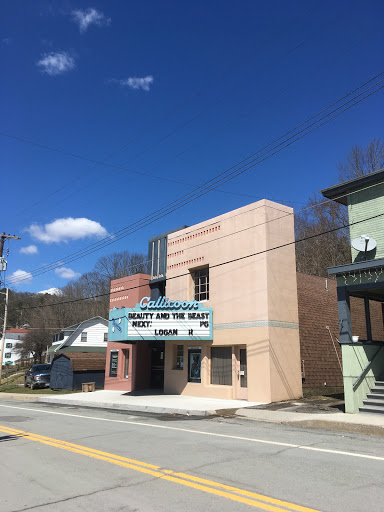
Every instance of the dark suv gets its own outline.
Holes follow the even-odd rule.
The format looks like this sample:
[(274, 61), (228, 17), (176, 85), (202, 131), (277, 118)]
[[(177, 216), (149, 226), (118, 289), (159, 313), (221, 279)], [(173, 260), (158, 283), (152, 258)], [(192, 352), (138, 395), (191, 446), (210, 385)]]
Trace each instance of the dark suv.
[(24, 387), (30, 386), (31, 389), (34, 389), (38, 387), (49, 387), (51, 366), (50, 364), (35, 364), (28, 370), (25, 373)]

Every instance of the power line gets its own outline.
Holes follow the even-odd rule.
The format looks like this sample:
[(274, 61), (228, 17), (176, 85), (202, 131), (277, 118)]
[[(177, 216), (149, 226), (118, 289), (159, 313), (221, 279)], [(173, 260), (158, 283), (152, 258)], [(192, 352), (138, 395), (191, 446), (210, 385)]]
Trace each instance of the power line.
[[(382, 79), (362, 92), (322, 117), (256, 158), (239, 167), (237, 167), (251, 158), (298, 129), (344, 99), (350, 96), (383, 74), (383, 72), (368, 81), (307, 120), (277, 139), (230, 168), (204, 183), (191, 192), (172, 202), (140, 220), (114, 233), (111, 241), (111, 235), (64, 258), (65, 264), (74, 261), (112, 244), (154, 222), (213, 190), (222, 184), (247, 171), (307, 135), (375, 93), (382, 89), (384, 85), (377, 87), (384, 79)], [(34, 271), (34, 275), (39, 275), (63, 264), (63, 259), (57, 261), (39, 268)], [(378, 88), (377, 89), (369, 93), (370, 89)], [(350, 105), (343, 109), (348, 103)], [(329, 118), (330, 114), (334, 114), (333, 116)], [(209, 188), (204, 189), (208, 184)], [(130, 232), (126, 233), (129, 228)]]
[[(214, 107), (223, 101), (228, 93), (226, 93), (218, 100), (212, 103), (206, 108), (201, 112), (198, 113), (175, 129), (172, 130), (167, 134), (155, 142), (146, 147), (146, 148), (133, 156), (134, 159), (146, 152), (150, 149), (162, 142), (171, 136), (202, 115), (208, 110)], [(260, 70), (258, 74), (258, 80), (264, 72), (273, 68), (276, 63), (283, 59), (286, 59), (290, 54), (294, 53), (297, 49), (301, 47), (315, 36), (323, 32), (324, 27), (318, 31), (313, 33), (308, 37), (297, 44), (292, 48), (288, 50), (284, 56), (279, 58), (274, 62)], [(243, 86), (243, 82), (239, 81), (229, 92), (232, 93), (237, 90), (241, 89)], [(343, 13), (337, 20), (333, 20), (325, 25), (326, 28), (333, 23), (341, 20), (344, 16)], [(121, 165), (125, 165), (129, 160), (128, 160)]]
[[(61, 150), (50, 146), (38, 145), (40, 147), (44, 147), (49, 150), (55, 151), (55, 150), (66, 155), (87, 160), (95, 164), (89, 170), (89, 171), (100, 165), (104, 165), (113, 168), (127, 172), (140, 175), (151, 178), (183, 185), (191, 185), (191, 184), (168, 178), (141, 171), (129, 169), (123, 167), (129, 160), (118, 166), (107, 163), (108, 158), (115, 155), (128, 146), (138, 138), (136, 137), (130, 141), (130, 142), (118, 149), (115, 153), (111, 153), (107, 158), (101, 161), (90, 159), (83, 156)], [(162, 141), (170, 135), (178, 131), (180, 128), (177, 128), (169, 134), (156, 143), (152, 144), (143, 151), (135, 155), (133, 158), (135, 158), (155, 145)], [(181, 128), (201, 115), (200, 113), (181, 125)], [(294, 51), (299, 47), (302, 46), (305, 41), (303, 41), (288, 52), (288, 55)], [(31, 206), (21, 211), (18, 215), (43, 201), (38, 201)], [(235, 195), (238, 194), (228, 191), (223, 191), (217, 190), (217, 192)], [(49, 197), (66, 187), (64, 186), (49, 195)], [(219, 81), (219, 79), (215, 79), (208, 87)], [(0, 135), (14, 137), (8, 134), (0, 133)], [(88, 173), (88, 169), (79, 176), (82, 176)], [(223, 98), (222, 97), (219, 101), (212, 104), (213, 106), (220, 102)], [(20, 141), (27, 141), (19, 137), (16, 139)], [(66, 199), (73, 196), (75, 193), (71, 193)], [(236, 86), (231, 90), (236, 90), (240, 86)], [(36, 143), (28, 141), (31, 145)], [(144, 130), (143, 134), (150, 130)], [(288, 202), (294, 203), (294, 201), (285, 201)], [(78, 180), (76, 178), (70, 182)], [(83, 186), (80, 191), (85, 189)], [(267, 69), (274, 66), (270, 66), (265, 69)], [(343, 17), (341, 16), (337, 21)]]
[[(236, 60), (236, 62), (228, 69), (221, 74), (221, 76), (217, 77), (207, 85), (200, 88), (180, 103), (171, 109), (164, 115), (163, 119), (168, 119), (170, 115), (176, 112), (189, 103), (196, 97), (200, 96), (204, 89), (208, 89), (222, 80), (245, 62), (249, 60), (252, 56), (256, 55), (258, 51), (255, 51), (245, 58)], [(125, 149), (133, 143), (140, 139), (142, 136), (151, 131), (160, 123), (156, 122), (151, 125), (135, 135), (135, 136), (123, 145), (116, 151), (111, 153), (101, 162), (92, 162), (96, 164), (88, 168), (80, 175), (80, 177), (86, 174), (99, 165), (106, 165), (107, 160)], [(268, 38), (259, 45), (260, 49), (264, 49), (264, 45), (269, 41), (273, 41), (275, 39), (281, 34), (285, 32), (287, 28), (298, 20), (305, 17), (313, 11), (315, 10), (316, 4), (303, 14), (301, 14), (288, 23), (272, 37)], [(62, 190), (68, 185), (65, 185), (49, 195), (49, 197)], [(41, 203), (41, 200), (19, 213), (21, 213)], [(121, 169), (130, 172), (135, 172), (127, 169)], [(69, 156), (74, 156), (74, 154), (66, 153)], [(68, 183), (79, 180), (76, 178)], [(54, 150), (51, 148), (45, 147), (47, 149)], [(159, 177), (153, 176), (155, 178), (162, 179)], [(64, 152), (61, 149), (60, 152)]]
[[(182, 124), (182, 127), (177, 128), (161, 139), (156, 143), (152, 144), (143, 151), (133, 156), (135, 158), (145, 152), (152, 147), (156, 145), (164, 140), (184, 126), (198, 117), (198, 116), (194, 116), (193, 118)], [(255, 196), (217, 189), (216, 190), (217, 192), (227, 194), (253, 198), (257, 199)], [(273, 201), (292, 204), (305, 204), (296, 201), (271, 198)], [(206, 137), (196, 144), (184, 150), (176, 155), (177, 156), (197, 146), (202, 142), (212, 137), (212, 133), (209, 137)], [(84, 186), (77, 191), (71, 193), (63, 200), (64, 202), (71, 197), (72, 197), (88, 187)], [(192, 184), (178, 180), (172, 180), (172, 182), (182, 185), (195, 186)], [(287, 56), (298, 48), (304, 44), (305, 40), (290, 50), (289, 50)], [(222, 101), (225, 96), (224, 96), (210, 106), (214, 106)], [(152, 176), (158, 179), (163, 179), (161, 177), (150, 174), (147, 176)], [(237, 86), (231, 89), (232, 92), (241, 86)], [(83, 206), (89, 203), (89, 201), (85, 201), (81, 206)], [(124, 166), (130, 159), (119, 165)], [(309, 39), (316, 35), (323, 31), (319, 31), (313, 35)], [(232, 125), (234, 121), (232, 121), (224, 126)], [(243, 114), (240, 118), (244, 117), (249, 114)], [(272, 65), (264, 69), (270, 69), (273, 65)], [(342, 16), (335, 21), (339, 21), (343, 16)], [(351, 48), (355, 47), (356, 43), (351, 47)], [(96, 164), (93, 168), (97, 167), (98, 164)], [(368, 34), (372, 34), (371, 30)], [(121, 170), (125, 170), (125, 168), (121, 168)], [(128, 168), (126, 172), (130, 172)], [(199, 116), (202, 114), (200, 111)], [(45, 210), (49, 208), (48, 206)]]
[[(213, 265), (209, 265), (209, 268), (216, 268), (221, 266), (239, 261), (262, 254), (293, 245), (331, 233), (335, 232), (339, 230), (371, 220), (384, 216), (384, 212), (373, 216), (340, 226), (315, 234), (307, 236), (297, 240), (259, 251), (254, 253), (229, 260)], [(72, 303), (77, 303), (82, 301), (89, 300), (112, 295), (115, 293), (119, 293), (148, 286), (146, 285), (139, 285), (114, 292), (110, 292), (77, 299), (73, 299), (71, 300), (37, 306), (32, 306), (25, 308), (17, 308), (10, 311), (22, 311), (30, 309), (37, 309)], [(190, 275), (189, 271), (175, 276), (165, 278), (167, 281)]]

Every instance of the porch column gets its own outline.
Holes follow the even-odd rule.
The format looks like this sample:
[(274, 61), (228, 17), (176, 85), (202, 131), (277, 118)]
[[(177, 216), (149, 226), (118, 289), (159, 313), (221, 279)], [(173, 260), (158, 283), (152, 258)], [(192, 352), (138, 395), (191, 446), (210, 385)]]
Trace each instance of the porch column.
[(350, 299), (349, 294), (346, 287), (337, 287), (338, 309), (339, 320), (340, 342), (343, 343), (352, 343), (352, 328), (350, 306)]
[(366, 297), (364, 298), (365, 314), (366, 327), (367, 339), (368, 341), (372, 341), (372, 334), (371, 325), (370, 310), (369, 299)]

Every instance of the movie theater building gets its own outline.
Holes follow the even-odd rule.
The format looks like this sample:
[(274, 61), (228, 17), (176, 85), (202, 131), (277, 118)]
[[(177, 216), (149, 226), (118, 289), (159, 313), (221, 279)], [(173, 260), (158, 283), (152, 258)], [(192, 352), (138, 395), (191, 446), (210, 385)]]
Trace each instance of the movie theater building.
[[(227, 399), (241, 399), (268, 403), (302, 396), (298, 318), (293, 209), (267, 200), (262, 200), (193, 226), (180, 229), (152, 238), (149, 243), (149, 254), (152, 262), (150, 275), (130, 276), (130, 286), (125, 285), (121, 290), (131, 290), (112, 293), (105, 388), (132, 390), (151, 388), (163, 389), (164, 393)], [(116, 281), (111, 282), (111, 290), (120, 284)], [(141, 280), (142, 285), (137, 288), (136, 281)], [(119, 292), (125, 298), (119, 299)]]

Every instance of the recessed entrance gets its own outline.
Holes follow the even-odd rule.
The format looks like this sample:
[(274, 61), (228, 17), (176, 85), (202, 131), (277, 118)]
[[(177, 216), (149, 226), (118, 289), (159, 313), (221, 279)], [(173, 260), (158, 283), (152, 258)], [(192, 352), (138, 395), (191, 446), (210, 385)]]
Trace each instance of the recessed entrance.
[(151, 347), (151, 370), (150, 385), (151, 389), (155, 389), (162, 390), (164, 387), (164, 366), (165, 346), (164, 342), (154, 342)]

